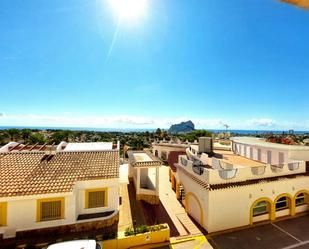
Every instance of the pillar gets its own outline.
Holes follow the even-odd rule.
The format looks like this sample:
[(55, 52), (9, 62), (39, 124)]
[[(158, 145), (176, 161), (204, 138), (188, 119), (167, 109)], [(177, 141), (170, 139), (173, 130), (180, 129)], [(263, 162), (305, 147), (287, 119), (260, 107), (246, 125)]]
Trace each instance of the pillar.
[(179, 201), (180, 197), (180, 182), (177, 181), (176, 184), (176, 197)]
[(156, 168), (156, 193), (158, 197), (159, 195), (159, 169), (161, 168), (157, 167)]
[(140, 190), (140, 168), (137, 168), (137, 173), (136, 188), (136, 194), (139, 194)]

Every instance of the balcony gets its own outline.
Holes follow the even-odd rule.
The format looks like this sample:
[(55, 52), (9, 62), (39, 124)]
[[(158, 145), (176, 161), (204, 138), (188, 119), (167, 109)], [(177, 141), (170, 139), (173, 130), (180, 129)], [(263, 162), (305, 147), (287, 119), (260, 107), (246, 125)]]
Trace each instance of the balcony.
[(196, 158), (188, 159), (187, 156), (181, 155), (179, 158), (179, 167), (198, 178), (200, 180), (209, 184), (224, 184), (230, 182), (234, 182), (251, 180), (274, 177), (282, 176), (306, 172), (305, 162), (299, 161), (292, 161), (289, 163), (284, 164), (274, 165), (267, 164), (259, 166), (254, 166), (238, 164), (233, 164), (221, 159), (213, 157), (209, 159), (209, 165), (204, 165), (204, 163)]

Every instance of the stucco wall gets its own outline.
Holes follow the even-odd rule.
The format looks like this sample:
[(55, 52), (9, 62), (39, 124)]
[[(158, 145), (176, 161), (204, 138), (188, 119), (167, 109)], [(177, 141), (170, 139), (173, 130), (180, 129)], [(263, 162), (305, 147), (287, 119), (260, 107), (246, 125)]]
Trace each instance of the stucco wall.
[(155, 155), (155, 151), (158, 151), (158, 157), (162, 159), (161, 156), (162, 158), (162, 152), (166, 152), (166, 159), (167, 161), (170, 152), (173, 151), (180, 151), (185, 152), (186, 148), (186, 147), (167, 146), (159, 145), (154, 145), (152, 151), (153, 151), (153, 155)]
[[(77, 210), (77, 215), (80, 214), (94, 213), (101, 212), (116, 210), (118, 209), (119, 203), (119, 179), (108, 179), (104, 180), (86, 181), (77, 182), (75, 189), (76, 195)], [(97, 208), (86, 209), (85, 206), (85, 190), (88, 189), (94, 189), (96, 188), (108, 188), (108, 203), (107, 207)]]
[[(207, 222), (204, 226), (208, 232), (214, 232), (237, 227), (245, 226), (250, 224), (250, 210), (252, 205), (257, 199), (266, 197), (274, 201), (277, 196), (284, 193), (288, 193), (293, 197), (300, 190), (309, 190), (309, 177), (297, 177), (299, 178), (281, 180), (268, 183), (250, 185), (246, 186), (227, 188), (219, 190), (207, 191), (209, 195), (209, 203), (208, 201), (209, 214)], [(302, 207), (295, 211), (301, 211), (306, 208)], [(277, 216), (282, 215), (282, 211), (277, 213)]]
[[(285, 149), (278, 149), (269, 147), (253, 145), (247, 145), (235, 142), (233, 142), (233, 147), (232, 147), (236, 153), (247, 158), (266, 163), (270, 163), (270, 164), (277, 165), (280, 163), (279, 158), (279, 153), (283, 153), (283, 157), (284, 159), (283, 163), (287, 163), (290, 157), (291, 158), (301, 160), (305, 160), (300, 157), (298, 158), (291, 157), (291, 156), (288, 149), (284, 150)], [(269, 150), (271, 153), (271, 160), (272, 161), (268, 162), (268, 158), (267, 154)], [(259, 149), (261, 154), (259, 159), (259, 153)], [(308, 161), (309, 159), (309, 155), (308, 156)], [(309, 154), (308, 151), (306, 152)]]
[[(208, 191), (205, 190), (202, 186), (198, 184), (185, 174), (181, 171), (177, 171), (178, 177), (180, 180), (180, 182), (184, 188), (186, 196), (186, 200), (185, 203), (187, 212), (199, 223), (201, 224), (202, 223), (206, 229), (208, 228), (209, 210), (209, 198)], [(201, 206), (202, 206), (202, 211), (197, 202), (197, 198)], [(203, 216), (203, 221), (200, 220), (201, 216)]]
[[(44, 228), (47, 227), (51, 227), (63, 225), (67, 225), (76, 223), (77, 216), (80, 214), (101, 212), (106, 211), (117, 210), (119, 204), (118, 179), (109, 179), (107, 180), (100, 180), (80, 182), (77, 183), (73, 191), (69, 193), (49, 194), (18, 197), (0, 198), (0, 202), (7, 202), (7, 227), (0, 229), (8, 229), (14, 231), (20, 231)], [(51, 221), (37, 222), (37, 200), (45, 198), (57, 198), (60, 197), (65, 197), (64, 205), (65, 207), (64, 219)], [(108, 207), (89, 209), (85, 209), (85, 189), (98, 188), (103, 188), (108, 187)]]

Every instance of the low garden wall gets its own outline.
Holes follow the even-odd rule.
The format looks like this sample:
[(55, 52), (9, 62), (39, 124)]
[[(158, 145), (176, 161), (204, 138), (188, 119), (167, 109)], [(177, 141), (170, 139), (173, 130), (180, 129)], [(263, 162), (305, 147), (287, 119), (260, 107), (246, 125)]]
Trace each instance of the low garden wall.
[(144, 226), (135, 228), (135, 234), (133, 228), (129, 228), (122, 234), (118, 234), (118, 238), (110, 240), (102, 241), (101, 244), (103, 249), (114, 248), (125, 249), (137, 246), (141, 246), (149, 244), (153, 244), (165, 242), (169, 241), (170, 237), (170, 229), (168, 224), (159, 224), (161, 225), (149, 226), (151, 227)]

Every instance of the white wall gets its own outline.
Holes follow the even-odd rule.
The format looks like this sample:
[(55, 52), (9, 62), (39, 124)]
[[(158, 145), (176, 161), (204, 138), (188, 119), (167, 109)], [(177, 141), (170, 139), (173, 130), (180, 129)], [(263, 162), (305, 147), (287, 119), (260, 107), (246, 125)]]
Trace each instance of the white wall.
[[(21, 231), (49, 227), (72, 224), (76, 223), (77, 217), (79, 214), (103, 212), (106, 211), (118, 210), (119, 200), (119, 192), (118, 185), (119, 179), (105, 179), (107, 180), (84, 181), (78, 182), (72, 192), (68, 193), (64, 193), (40, 195), (0, 198), (0, 202), (7, 202), (7, 229), (12, 230)], [(64, 219), (51, 221), (37, 222), (37, 200), (45, 198), (57, 198), (60, 197), (65, 197), (65, 210)], [(85, 189), (98, 188), (103, 188), (108, 187), (108, 207), (89, 209), (85, 209)], [(6, 228), (1, 228), (2, 230)]]
[(290, 148), (283, 149), (268, 147), (256, 145), (247, 145), (236, 142), (233, 142), (233, 147), (234, 152), (240, 155), (245, 157), (250, 158), (250, 148), (254, 149), (253, 150), (253, 160), (257, 160), (258, 162), (258, 149), (262, 150), (261, 151), (261, 162), (268, 163), (267, 156), (267, 151), (271, 151), (272, 156), (271, 157), (271, 164), (276, 165), (280, 164), (279, 159), (279, 154), (281, 151), (284, 155), (284, 163), (286, 163), (290, 160), (293, 159), (298, 160), (309, 161), (309, 147), (308, 150), (292, 149), (294, 148), (288, 149)]
[[(105, 180), (83, 181), (77, 182), (76, 187), (75, 185), (76, 197), (76, 201), (77, 205), (76, 212), (77, 210), (77, 215), (81, 214), (85, 214), (103, 212), (108, 211), (117, 210), (119, 206), (119, 179), (105, 179)], [(96, 188), (108, 188), (108, 203), (107, 207), (94, 208), (86, 209), (85, 206), (85, 190), (88, 189), (94, 189)]]
[[(204, 226), (207, 230), (208, 226), (209, 212), (209, 196), (208, 191), (205, 191), (205, 190), (202, 186), (198, 184), (180, 170), (177, 170), (177, 174), (181, 184), (182, 184), (185, 190), (186, 196), (187, 198), (187, 194), (191, 192), (192, 193), (197, 196), (198, 199), (203, 209), (203, 222)], [(195, 218), (199, 218), (201, 215), (199, 206), (196, 201), (193, 197), (189, 195), (188, 202), (188, 212), (191, 216)]]
[[(30, 196), (27, 198), (20, 199), (16, 198), (1, 198), (1, 202), (7, 202), (7, 226), (14, 229), (17, 231), (36, 229), (47, 227), (51, 227), (56, 226), (70, 224), (74, 223), (76, 219), (75, 216), (75, 196), (71, 193), (63, 193), (61, 194), (54, 194), (35, 196)], [(37, 199), (48, 198), (54, 198), (56, 197), (65, 197), (65, 210), (64, 219), (51, 221), (37, 222), (37, 216), (36, 218), (37, 210)]]
[[(309, 190), (309, 177), (299, 177), (292, 179), (288, 179), (266, 183), (260, 184), (254, 184), (246, 186), (221, 189), (222, 190), (204, 191), (209, 193), (209, 202), (205, 204), (209, 207), (209, 214), (207, 222), (204, 226), (208, 232), (214, 232), (237, 227), (245, 226), (250, 224), (250, 209), (255, 200), (260, 198), (267, 197), (274, 201), (277, 196), (284, 193), (288, 193), (292, 195), (292, 197), (300, 190)], [(277, 215), (281, 215), (279, 211)]]

